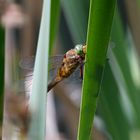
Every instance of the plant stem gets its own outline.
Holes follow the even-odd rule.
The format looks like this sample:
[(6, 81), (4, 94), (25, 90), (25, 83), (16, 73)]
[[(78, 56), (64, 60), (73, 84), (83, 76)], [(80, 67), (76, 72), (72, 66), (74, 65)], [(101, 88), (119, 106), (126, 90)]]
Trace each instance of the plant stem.
[(91, 0), (90, 6), (89, 21), (88, 27), (87, 44), (87, 48), (86, 61), (84, 73), (83, 90), (81, 107), (80, 116), (79, 128), (77, 140), (87, 140), (90, 138), (90, 134), (93, 123), (94, 116), (96, 109), (97, 101), (101, 85), (101, 82), (106, 59), (106, 54), (107, 52), (110, 35), (112, 24), (115, 8), (116, 0), (103, 0), (105, 1), (99, 0)]
[(42, 17), (41, 22), (39, 36), (37, 48), (36, 59), (35, 64), (33, 81), (33, 85), (31, 93), (29, 102), (29, 106), (31, 113), (31, 123), (29, 133), (29, 139), (32, 140), (44, 140), (45, 138), (46, 119), (46, 99), (47, 83), (48, 59), (49, 54), (50, 34), (50, 9), (51, 1), (49, 0), (44, 0), (43, 5)]

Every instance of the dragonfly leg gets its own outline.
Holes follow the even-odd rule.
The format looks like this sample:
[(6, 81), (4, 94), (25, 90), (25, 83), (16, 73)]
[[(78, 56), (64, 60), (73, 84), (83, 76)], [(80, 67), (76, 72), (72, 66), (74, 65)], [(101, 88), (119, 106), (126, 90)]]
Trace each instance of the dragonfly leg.
[(78, 55), (77, 54), (76, 59), (81, 65), (83, 62), (83, 60), (80, 55)]

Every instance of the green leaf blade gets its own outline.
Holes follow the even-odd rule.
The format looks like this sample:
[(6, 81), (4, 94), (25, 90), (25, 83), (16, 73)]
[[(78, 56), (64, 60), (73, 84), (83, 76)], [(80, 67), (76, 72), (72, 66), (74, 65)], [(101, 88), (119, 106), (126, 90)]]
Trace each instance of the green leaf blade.
[(46, 100), (47, 84), (47, 80), (48, 72), (47, 74), (48, 68), (48, 59), (49, 55), (50, 33), (50, 14), (51, 8), (50, 10), (51, 1), (49, 0), (44, 0), (43, 7), (41, 23), (39, 37), (37, 48), (37, 51), (35, 64), (33, 81), (33, 85), (30, 97), (29, 103), (29, 107), (31, 111), (31, 122), (29, 134), (29, 139), (34, 140), (41, 140), (45, 139), (46, 118)]
[(51, 14), (50, 19), (51, 17), (50, 22), (50, 41), (49, 50), (49, 54), (53, 53), (52, 52), (52, 51), (54, 44), (55, 37), (59, 23), (60, 8), (60, 0), (52, 0), (51, 3)]
[(91, 3), (90, 8), (89, 23), (88, 27), (87, 44), (87, 48), (86, 61), (84, 73), (83, 90), (82, 100), (81, 107), (80, 118), (79, 127), (78, 140), (87, 140), (90, 138), (90, 134), (93, 123), (94, 114), (95, 114), (98, 96), (100, 89), (103, 71), (104, 69), (106, 58), (106, 54), (107, 52), (111, 29), (114, 13), (116, 1), (114, 0), (107, 0), (103, 1), (99, 0), (92, 0)]

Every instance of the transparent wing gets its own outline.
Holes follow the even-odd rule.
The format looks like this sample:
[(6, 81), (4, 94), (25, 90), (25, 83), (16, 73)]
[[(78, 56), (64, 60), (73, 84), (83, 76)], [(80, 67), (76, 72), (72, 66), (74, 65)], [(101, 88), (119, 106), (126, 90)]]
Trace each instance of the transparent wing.
[[(28, 58), (23, 58), (19, 63), (20, 68), (22, 68), (24, 70), (29, 71), (33, 71), (34, 67), (35, 57), (26, 57)], [(53, 56), (49, 58), (49, 71), (55, 69), (56, 67), (61, 65), (63, 59), (63, 55), (55, 55), (57, 56)]]
[[(31, 58), (26, 58), (21, 60), (19, 64), (20, 68), (24, 70), (25, 71), (27, 71), (27, 73), (25, 77), (25, 89), (26, 91), (30, 91), (32, 87), (33, 72), (35, 59), (33, 58), (35, 57), (29, 57)], [(51, 57), (50, 56), (49, 63), (49, 69), (48, 73), (49, 73), (48, 75), (49, 83), (54, 79), (57, 73), (58, 68), (61, 66), (63, 58), (63, 55), (59, 55)], [(62, 81), (66, 84), (73, 83), (75, 84), (76, 83), (82, 83), (81, 72), (81, 68), (80, 70), (81, 65), (79, 66), (78, 66), (76, 70), (70, 75), (71, 76), (67, 78)]]
[[(52, 79), (55, 75), (57, 71), (58, 67), (60, 67), (61, 64), (63, 59), (63, 55), (55, 55), (57, 56), (53, 56), (49, 58), (49, 68), (48, 72), (49, 78), (50, 78)], [(22, 59), (19, 63), (20, 68), (27, 72), (27, 73), (31, 73), (29, 74), (28, 75), (28, 76), (32, 76), (33, 74), (34, 65), (35, 59), (34, 57), (30, 57)]]

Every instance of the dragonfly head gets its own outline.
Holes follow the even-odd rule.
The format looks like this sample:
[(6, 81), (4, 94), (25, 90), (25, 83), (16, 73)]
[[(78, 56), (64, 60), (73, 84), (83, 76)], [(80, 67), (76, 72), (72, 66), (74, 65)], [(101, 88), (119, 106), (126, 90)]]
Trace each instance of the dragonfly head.
[(75, 46), (76, 53), (82, 57), (85, 57), (85, 51), (83, 51), (83, 47), (85, 47), (81, 44), (79, 44)]

